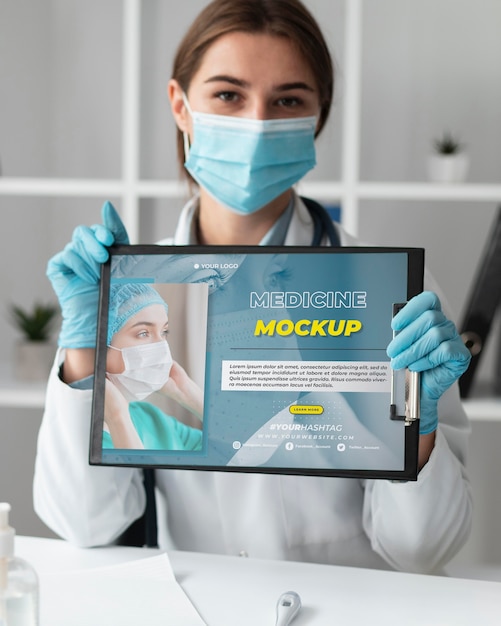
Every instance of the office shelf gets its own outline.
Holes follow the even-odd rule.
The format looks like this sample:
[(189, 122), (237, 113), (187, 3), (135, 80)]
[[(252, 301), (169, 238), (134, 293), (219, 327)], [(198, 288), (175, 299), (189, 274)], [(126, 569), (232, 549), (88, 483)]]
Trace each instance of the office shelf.
[(0, 387), (0, 408), (26, 408), (43, 409), (45, 402), (45, 396), (46, 394), (45, 385), (37, 384), (32, 385), (16, 384), (10, 386), (3, 380)]
[(360, 199), (389, 199), (412, 200), (447, 201), (464, 201), (497, 202), (501, 200), (501, 184), (475, 184), (471, 183), (457, 184), (422, 183), (371, 183), (361, 181), (358, 186), (357, 194)]
[(478, 421), (501, 422), (501, 397), (493, 397), (489, 398), (484, 398), (467, 399), (463, 401), (463, 405), (470, 420), (474, 421)]
[[(413, 200), (471, 202), (470, 201), (496, 203), (501, 201), (501, 184), (477, 184), (473, 183), (455, 184), (442, 184), (422, 182), (410, 183), (360, 181), (351, 186), (345, 182), (303, 181), (297, 187), (299, 192), (322, 200), (342, 202), (348, 196), (358, 205), (359, 200)], [(133, 190), (126, 181), (119, 179), (102, 180), (98, 179), (59, 179), (11, 177), (12, 178), (0, 178), (0, 196), (71, 197), (122, 197), (126, 194), (133, 195), (135, 205), (143, 198), (166, 198), (179, 199), (185, 197), (187, 192), (186, 185), (179, 181), (156, 181), (138, 180), (133, 186)], [(131, 227), (139, 218), (139, 207), (135, 206), (134, 210), (128, 215)]]

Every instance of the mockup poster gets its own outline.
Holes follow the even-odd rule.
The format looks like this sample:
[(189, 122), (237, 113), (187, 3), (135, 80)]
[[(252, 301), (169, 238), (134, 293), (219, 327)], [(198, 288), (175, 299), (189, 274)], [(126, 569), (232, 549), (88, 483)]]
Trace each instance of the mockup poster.
[[(402, 249), (344, 248), (334, 251), (303, 249), (243, 249), (210, 251), (191, 248), (182, 253), (151, 246), (126, 246), (112, 254), (103, 289), (126, 283), (149, 284), (169, 303), (169, 341), (174, 362), (181, 353), (191, 356), (182, 366), (201, 391), (203, 401), (198, 420), (189, 423), (198, 432), (197, 446), (173, 449), (144, 445), (137, 448), (103, 447), (99, 434), (103, 427), (102, 393), (97, 393), (93, 421), (93, 461), (106, 464), (204, 468), (234, 471), (253, 471), (337, 475), (397, 475), (405, 470), (410, 431), (403, 421), (389, 419), (393, 379), (386, 347), (392, 338), (391, 321), (394, 303), (403, 303), (422, 286), (422, 254)], [(141, 400), (161, 408), (162, 389)], [(107, 345), (98, 348), (97, 371), (102, 374)], [(103, 304), (100, 325), (106, 327), (107, 311)], [(171, 408), (169, 418), (181, 420)], [(178, 295), (189, 284), (189, 295)], [(399, 406), (405, 405), (405, 398), (398, 397)]]

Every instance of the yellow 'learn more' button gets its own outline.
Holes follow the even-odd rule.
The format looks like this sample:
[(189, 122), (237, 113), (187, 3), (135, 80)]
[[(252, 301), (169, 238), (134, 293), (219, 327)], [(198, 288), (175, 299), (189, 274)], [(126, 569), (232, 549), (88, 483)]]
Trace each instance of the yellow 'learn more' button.
[(324, 412), (324, 408), (320, 405), (292, 405), (289, 409), (291, 414), (300, 415), (319, 415)]

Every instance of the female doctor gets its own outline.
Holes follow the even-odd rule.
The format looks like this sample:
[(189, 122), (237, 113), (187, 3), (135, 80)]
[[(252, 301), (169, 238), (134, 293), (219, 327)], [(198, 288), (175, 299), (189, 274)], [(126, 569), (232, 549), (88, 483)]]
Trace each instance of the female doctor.
[[(407, 367), (422, 372), (419, 460), (420, 473), (417, 482), (400, 483), (378, 480), (157, 470), (156, 483), (166, 500), (168, 531), (175, 549), (425, 572), (436, 572), (462, 547), (468, 536), (471, 522), (471, 494), (464, 466), (468, 429), (455, 382), (468, 365), (469, 355), (454, 326), (443, 313), (436, 286), (427, 277), (426, 291), (413, 299), (392, 321), (398, 335), (387, 348), (394, 368)], [(299, 0), (214, 0), (200, 13), (179, 46), (168, 91), (173, 114), (179, 131), (178, 150), (197, 192), (183, 209), (173, 241), (177, 245), (192, 243), (234, 245), (242, 244), (311, 245), (317, 220), (291, 187), (314, 165), (314, 137), (320, 133), (328, 116), (333, 90), (332, 61), (318, 25)], [(87, 464), (91, 392), (77, 387), (93, 359), (100, 264), (107, 259), (107, 245), (127, 242), (127, 233), (112, 206), (103, 206), (103, 224), (77, 228), (69, 245), (49, 262), (48, 275), (59, 298), (63, 319), (57, 359), (49, 380), (46, 409), (39, 436), (34, 485), (35, 509), (45, 523), (61, 536), (82, 547), (112, 543), (145, 509), (145, 494), (138, 469), (91, 467)], [(358, 244), (339, 228), (336, 233), (342, 246)], [(320, 243), (330, 245), (328, 235)]]

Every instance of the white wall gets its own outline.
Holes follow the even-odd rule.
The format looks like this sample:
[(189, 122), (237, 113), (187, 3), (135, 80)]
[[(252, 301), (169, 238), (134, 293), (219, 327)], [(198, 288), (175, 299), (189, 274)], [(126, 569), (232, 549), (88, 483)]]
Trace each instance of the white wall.
[(382, 0), (375, 2), (364, 1), (364, 76), (362, 122), (363, 126), (362, 177), (366, 180), (400, 180), (416, 181), (426, 179), (426, 156), (431, 146), (431, 140), (447, 130), (458, 134), (467, 147), (471, 158), (470, 182), (499, 182), (501, 175), (501, 120), (499, 114), (500, 81), (498, 60), (501, 56), (501, 42), (499, 35), (501, 4), (496, 0)]

